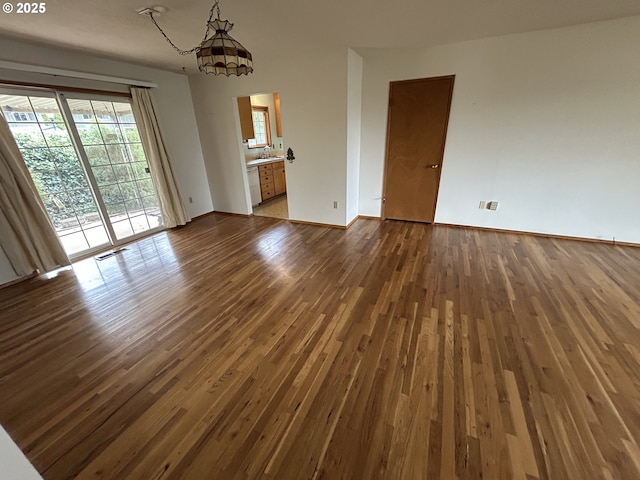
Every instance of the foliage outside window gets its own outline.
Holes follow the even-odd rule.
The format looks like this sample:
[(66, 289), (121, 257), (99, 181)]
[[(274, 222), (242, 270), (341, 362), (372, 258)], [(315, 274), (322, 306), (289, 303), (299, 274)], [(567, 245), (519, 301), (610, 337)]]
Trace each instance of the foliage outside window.
[[(67, 252), (72, 255), (161, 226), (162, 222), (158, 201), (142, 145), (129, 102), (98, 99), (56, 98), (51, 95), (35, 96), (0, 92), (0, 113), (6, 120), (51, 220)], [(66, 122), (60, 111), (66, 104), (71, 116)], [(74, 146), (71, 131), (81, 141)], [(111, 226), (109, 235), (105, 222)]]
[[(55, 224), (62, 222), (68, 217), (70, 211), (87, 214), (95, 213), (95, 208), (91, 194), (87, 187), (84, 172), (71, 145), (70, 139), (63, 125), (61, 133), (52, 133), (47, 136), (47, 142), (52, 148), (46, 148), (36, 135), (21, 133), (14, 134), (15, 139), (32, 174), (32, 178), (42, 197), (49, 215)], [(155, 201), (155, 192), (151, 180), (145, 170), (147, 166), (141, 144), (134, 142), (139, 141), (137, 131), (128, 128), (126, 140), (131, 143), (125, 145), (91, 146), (85, 147), (90, 157), (96, 179), (99, 185), (107, 187), (103, 189), (104, 202), (118, 204), (111, 209), (117, 209), (119, 213), (124, 212), (123, 198), (150, 197)], [(117, 193), (114, 194), (107, 188), (116, 183), (117, 172), (111, 169), (126, 168), (126, 165), (116, 164), (109, 167), (109, 171), (102, 169), (102, 165), (109, 166), (110, 158), (115, 159), (126, 145), (130, 150), (135, 162), (128, 163), (133, 170), (139, 192), (135, 190), (133, 183), (116, 184)], [(102, 141), (99, 128), (93, 125), (80, 133), (84, 142), (98, 144)], [(74, 194), (68, 195), (71, 190)]]
[(248, 148), (263, 148), (271, 145), (271, 140), (269, 120), (269, 114), (268, 107), (258, 106), (252, 106), (252, 115), (254, 131), (254, 139), (249, 139), (248, 144)]

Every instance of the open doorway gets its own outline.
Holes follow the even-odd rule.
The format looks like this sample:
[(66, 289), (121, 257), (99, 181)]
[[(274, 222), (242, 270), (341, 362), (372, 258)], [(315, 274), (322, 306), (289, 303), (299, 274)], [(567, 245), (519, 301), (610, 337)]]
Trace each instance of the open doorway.
[(289, 218), (288, 207), (283, 136), (280, 115), (280, 100), (278, 92), (270, 94), (259, 94), (238, 98), (238, 103), (244, 158), (247, 170), (248, 189), (251, 197), (252, 210), (254, 215), (285, 219)]

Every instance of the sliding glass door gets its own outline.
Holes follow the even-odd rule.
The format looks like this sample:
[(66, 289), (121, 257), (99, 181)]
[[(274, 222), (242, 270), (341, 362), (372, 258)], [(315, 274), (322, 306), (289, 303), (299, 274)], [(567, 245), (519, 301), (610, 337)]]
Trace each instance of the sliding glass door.
[(98, 98), (66, 98), (61, 93), (45, 92), (29, 92), (0, 90), (0, 108), (19, 147), (29, 171), (62, 244), (70, 257), (74, 257), (128, 241), (142, 234), (163, 227), (157, 197), (129, 102), (124, 99)]
[(130, 103), (122, 102), (75, 99), (69, 98), (67, 102), (99, 191), (105, 205), (109, 219), (117, 239), (123, 239), (161, 226), (162, 222), (158, 201), (133, 115)]
[(78, 254), (87, 250), (104, 246), (109, 244), (109, 238), (90, 186), (55, 97), (6, 95), (0, 94), (0, 104), (2, 112), (17, 143), (55, 229), (68, 255)]

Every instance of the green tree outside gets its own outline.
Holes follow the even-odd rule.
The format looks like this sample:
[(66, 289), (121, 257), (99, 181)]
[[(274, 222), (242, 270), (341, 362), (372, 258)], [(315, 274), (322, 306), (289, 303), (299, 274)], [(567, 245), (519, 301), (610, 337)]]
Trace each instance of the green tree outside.
[[(60, 229), (77, 224), (76, 215), (81, 223), (99, 219), (96, 204), (65, 125), (59, 115), (49, 115), (41, 124), (43, 132), (15, 133), (14, 136), (53, 223)], [(101, 194), (110, 215), (135, 212), (144, 209), (148, 210), (158, 210), (158, 202), (150, 175), (146, 172), (147, 164), (140, 138), (134, 124), (83, 124), (78, 126), (79, 134)]]

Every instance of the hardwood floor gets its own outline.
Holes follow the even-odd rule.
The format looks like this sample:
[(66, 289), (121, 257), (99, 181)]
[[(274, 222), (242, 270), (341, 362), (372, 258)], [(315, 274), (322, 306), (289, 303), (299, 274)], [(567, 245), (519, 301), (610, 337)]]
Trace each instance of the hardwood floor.
[(160, 234), (128, 246), (128, 251), (103, 261), (85, 260), (49, 279), (41, 277), (0, 290), (0, 421), (45, 479), (88, 478), (129, 479), (187, 478), (192, 479), (640, 479), (640, 249), (391, 221), (359, 220), (347, 231), (256, 217), (250, 218), (213, 214), (176, 231)]

